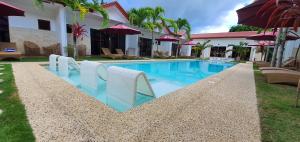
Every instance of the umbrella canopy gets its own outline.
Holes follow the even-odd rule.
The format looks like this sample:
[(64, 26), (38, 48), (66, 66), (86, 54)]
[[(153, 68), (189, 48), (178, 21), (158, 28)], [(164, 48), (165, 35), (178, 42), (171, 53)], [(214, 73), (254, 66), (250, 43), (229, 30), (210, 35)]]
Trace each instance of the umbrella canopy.
[(102, 29), (99, 31), (104, 31), (104, 32), (117, 34), (122, 35), (132, 35), (141, 34), (141, 31), (132, 28), (121, 24), (117, 24), (119, 25), (112, 26), (108, 28)]
[(196, 45), (198, 44), (194, 41), (189, 41), (187, 42), (186, 42), (182, 45)]
[(18, 8), (9, 4), (5, 3), (1, 1), (0, 2), (0, 10), (1, 8), (0, 12), (0, 16), (24, 16), (24, 10)]
[[(238, 24), (242, 24), (252, 26), (263, 28), (264, 28), (267, 26), (270, 15), (271, 17), (272, 11), (273, 10), (269, 10), (262, 15), (261, 14), (259, 15), (258, 13), (265, 3), (269, 1), (270, 0), (256, 0), (256, 1), (249, 5), (245, 7), (238, 10), (237, 9), (238, 19)], [(287, 27), (293, 27), (293, 20), (291, 20), (287, 23)], [(276, 25), (271, 25), (268, 27), (273, 27)]]
[(180, 40), (170, 35), (163, 35), (161, 36), (157, 39), (155, 40), (160, 41), (170, 41), (170, 42), (174, 41), (178, 41)]
[[(266, 32), (268, 33), (263, 33), (247, 37), (247, 39), (261, 41), (275, 41), (276, 39), (276, 37), (277, 33), (272, 34), (274, 33), (272, 32)], [(286, 36), (286, 40), (295, 40), (299, 39), (299, 37), (288, 35)]]

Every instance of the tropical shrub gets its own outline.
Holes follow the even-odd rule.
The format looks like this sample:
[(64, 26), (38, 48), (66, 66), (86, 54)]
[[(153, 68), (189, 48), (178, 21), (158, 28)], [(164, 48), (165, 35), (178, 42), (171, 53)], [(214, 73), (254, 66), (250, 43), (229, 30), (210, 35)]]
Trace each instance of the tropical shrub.
[(199, 54), (199, 58), (201, 58), (202, 52), (202, 51), (207, 48), (212, 47), (212, 45), (208, 44), (212, 41), (210, 40), (208, 40), (202, 43), (198, 42), (193, 48), (194, 51), (195, 49), (196, 55), (197, 57)]
[(241, 59), (245, 59), (245, 57), (249, 51), (249, 49), (247, 47), (248, 43), (246, 42), (240, 42), (239, 45), (234, 45), (230, 44), (229, 46), (231, 46), (234, 48), (230, 50), (226, 50), (226, 52), (231, 52), (229, 51), (234, 52), (237, 54), (236, 60), (239, 61)]

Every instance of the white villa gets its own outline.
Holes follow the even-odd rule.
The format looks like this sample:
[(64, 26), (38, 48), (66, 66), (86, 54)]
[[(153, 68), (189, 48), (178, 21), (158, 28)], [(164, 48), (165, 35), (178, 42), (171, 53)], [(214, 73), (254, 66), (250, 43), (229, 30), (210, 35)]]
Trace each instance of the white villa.
[[(256, 48), (258, 44), (258, 42), (253, 40), (249, 40), (245, 38), (249, 37), (258, 33), (254, 31), (251, 31), (247, 32), (234, 32), (212, 33), (194, 34), (190, 37), (197, 43), (198, 42), (202, 43), (208, 40), (211, 40), (210, 44), (213, 46), (210, 48), (205, 49), (202, 54), (202, 57), (206, 58), (213, 57), (230, 58), (234, 58), (236, 57), (235, 53), (231, 52), (226, 52), (224, 51), (229, 50), (233, 48), (233, 47), (229, 45), (238, 45), (241, 41), (243, 42), (247, 42), (249, 46), (249, 51), (247, 57), (249, 61), (253, 61), (255, 60), (257, 61), (261, 59), (261, 53), (256, 53)], [(300, 40), (295, 40), (297, 41), (288, 41), (286, 44), (284, 52), (284, 60), (285, 60), (291, 57), (294, 57), (298, 46), (299, 46)], [(190, 50), (187, 55), (189, 56), (193, 54), (193, 51), (191, 50), (191, 46), (185, 46), (186, 50)]]
[[(7, 18), (3, 17), (1, 19), (1, 25), (8, 25), (6, 31), (9, 36), (8, 41), (2, 41), (5, 42), (16, 42), (18, 51), (25, 53), (24, 52), (23, 41), (31, 41), (36, 43), (42, 47), (57, 43), (61, 44), (62, 51), (64, 51), (68, 44), (72, 44), (70, 26), (73, 22), (73, 16), (71, 10), (58, 3), (45, 3), (43, 10), (33, 5), (32, 0), (3, 0), (5, 2), (25, 10), (25, 17), (11, 16)], [(104, 47), (108, 48), (110, 41), (112, 45), (112, 51), (113, 53), (115, 48), (120, 48), (124, 51), (130, 51), (128, 54), (144, 56), (151, 56), (151, 33), (141, 28), (142, 34), (138, 35), (133, 35), (119, 36), (112, 34), (103, 33), (99, 31), (102, 19), (100, 15), (93, 13), (89, 13), (86, 17), (80, 24), (85, 26), (88, 35), (78, 44), (83, 44), (87, 46), (86, 55), (100, 55), (100, 48)], [(129, 26), (128, 16), (126, 12), (117, 1), (114, 1), (103, 5), (109, 15), (110, 20), (109, 25), (112, 26), (121, 23)], [(155, 38), (158, 38), (162, 34), (155, 33)]]
[[(71, 10), (58, 3), (47, 3), (46, 1), (43, 9), (38, 8), (33, 5), (32, 0), (2, 0), (5, 2), (25, 10), (25, 17), (12, 16), (6, 17), (1, 17), (1, 30), (3, 33), (0, 42), (16, 42), (18, 51), (24, 53), (23, 41), (31, 41), (36, 43), (41, 47), (52, 45), (50, 44), (60, 43), (63, 56), (66, 55), (66, 48), (68, 44), (72, 44), (72, 39), (70, 25), (74, 22), (74, 17)], [(80, 24), (85, 26), (88, 35), (78, 44), (84, 44), (86, 47), (86, 55), (101, 55), (101, 48), (110, 48), (111, 52), (115, 53), (115, 49), (119, 48), (129, 55), (142, 56), (151, 56), (151, 34), (149, 31), (135, 27), (143, 33), (139, 35), (129, 35), (123, 36), (99, 31), (102, 18), (100, 14), (90, 13), (86, 17)], [(225, 33), (216, 33), (194, 34), (192, 35), (192, 39), (196, 42), (203, 42), (207, 40), (211, 40), (212, 48), (205, 49), (202, 55), (205, 58), (213, 57), (232, 58), (236, 57), (235, 52), (224, 52), (233, 48), (229, 44), (238, 44), (242, 41), (246, 42), (250, 45), (257, 45), (257, 42), (252, 40), (247, 40), (246, 37), (257, 34), (254, 32), (227, 32)], [(110, 2), (103, 5), (108, 12), (110, 20), (109, 25), (112, 26), (120, 23), (122, 24), (129, 25), (128, 14), (117, 1)], [(153, 50), (154, 52), (158, 47), (159, 51), (163, 51), (170, 56), (175, 56), (176, 50), (176, 42), (157, 42)], [(289, 41), (284, 54), (286, 59), (292, 56), (296, 48), (299, 44), (299, 40), (297, 41)], [(256, 52), (256, 46), (249, 46), (249, 52), (247, 56), (247, 60), (252, 61), (260, 59)], [(191, 45), (185, 45), (181, 48), (180, 55), (183, 56), (195, 56)], [(165, 33), (161, 33), (155, 32), (154, 37), (157, 38)]]

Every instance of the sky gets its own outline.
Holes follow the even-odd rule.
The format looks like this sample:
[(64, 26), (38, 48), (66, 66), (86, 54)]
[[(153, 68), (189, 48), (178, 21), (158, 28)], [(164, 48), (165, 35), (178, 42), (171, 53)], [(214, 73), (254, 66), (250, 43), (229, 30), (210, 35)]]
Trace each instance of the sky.
[[(117, 0), (123, 7), (127, 11), (133, 8), (138, 8), (148, 6), (153, 7), (160, 6), (165, 9), (165, 17), (176, 19), (179, 18), (186, 18), (190, 23), (192, 27), (192, 33), (203, 33), (224, 32), (228, 32), (230, 27), (237, 24), (238, 19), (236, 14), (236, 10), (243, 7), (248, 4), (249, 4), (254, 0)], [(112, 0), (104, 0), (104, 2), (109, 2)]]

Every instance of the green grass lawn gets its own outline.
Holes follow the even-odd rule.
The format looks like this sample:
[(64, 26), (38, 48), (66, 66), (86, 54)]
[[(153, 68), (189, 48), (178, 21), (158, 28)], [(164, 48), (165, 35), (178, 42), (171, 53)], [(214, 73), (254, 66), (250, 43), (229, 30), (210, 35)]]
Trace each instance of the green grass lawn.
[[(256, 71), (255, 72), (256, 88), (258, 100), (260, 117), (261, 121), (262, 137), (262, 141), (269, 142), (300, 142), (300, 108), (295, 108), (295, 100), (297, 92), (296, 91), (296, 87), (274, 84), (267, 84), (263, 76), (260, 71)], [(253, 69), (257, 70), (257, 66)]]
[(3, 92), (0, 96), (0, 108), (3, 112), (0, 115), (0, 142), (30, 142), (35, 141), (35, 139), (31, 128), (26, 116), (26, 114), (24, 106), (21, 101), (17, 93), (17, 90), (15, 85), (14, 78), (12, 73), (12, 69), (11, 65), (4, 65), (4, 67), (0, 67), (1, 68), (5, 68), (5, 70), (0, 72), (5, 74), (1, 76), (0, 77), (0, 78), (4, 80), (4, 82), (0, 84), (0, 89), (4, 91)]

